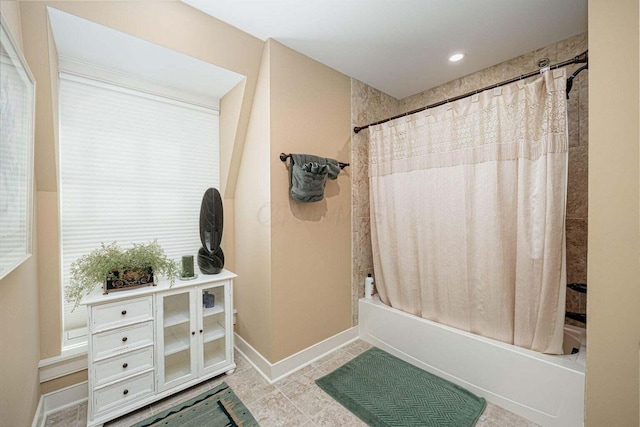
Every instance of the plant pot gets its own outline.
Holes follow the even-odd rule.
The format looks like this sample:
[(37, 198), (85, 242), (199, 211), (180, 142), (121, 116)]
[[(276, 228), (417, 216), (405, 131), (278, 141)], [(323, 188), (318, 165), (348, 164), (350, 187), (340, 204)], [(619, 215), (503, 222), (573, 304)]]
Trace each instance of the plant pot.
[(112, 271), (112, 277), (106, 278), (103, 287), (104, 293), (105, 295), (113, 291), (118, 291), (132, 289), (147, 286), (155, 286), (154, 277), (152, 268), (148, 268), (145, 270), (124, 270), (122, 273), (118, 270)]

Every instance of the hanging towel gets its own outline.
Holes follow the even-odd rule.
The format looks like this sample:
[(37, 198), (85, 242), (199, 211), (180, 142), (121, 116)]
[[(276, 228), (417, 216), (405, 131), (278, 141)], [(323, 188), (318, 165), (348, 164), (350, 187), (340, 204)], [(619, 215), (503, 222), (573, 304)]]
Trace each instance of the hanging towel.
[(291, 154), (290, 177), (290, 194), (293, 199), (301, 203), (317, 202), (324, 198), (324, 191), (327, 179), (336, 179), (341, 170), (337, 160), (304, 154)]

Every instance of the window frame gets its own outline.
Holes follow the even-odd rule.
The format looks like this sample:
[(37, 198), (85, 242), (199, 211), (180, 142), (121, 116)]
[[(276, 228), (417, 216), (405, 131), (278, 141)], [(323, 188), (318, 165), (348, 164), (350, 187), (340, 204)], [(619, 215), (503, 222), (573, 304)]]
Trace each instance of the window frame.
[[(23, 112), (26, 116), (28, 130), (25, 140), (21, 141), (27, 153), (25, 157), (26, 180), (25, 187), (24, 208), (26, 213), (25, 220), (24, 253), (21, 251), (12, 257), (16, 258), (4, 268), (0, 267), (0, 281), (30, 258), (33, 253), (33, 231), (34, 205), (33, 200), (34, 174), (35, 105), (36, 83), (25, 59), (4, 18), (0, 14), (0, 45), (8, 54), (7, 58), (16, 68), (22, 80), (25, 84), (24, 89), (29, 100), (29, 104)], [(16, 230), (3, 235), (0, 229), (0, 246), (7, 236), (16, 235)], [(6, 60), (3, 56), (0, 60)]]

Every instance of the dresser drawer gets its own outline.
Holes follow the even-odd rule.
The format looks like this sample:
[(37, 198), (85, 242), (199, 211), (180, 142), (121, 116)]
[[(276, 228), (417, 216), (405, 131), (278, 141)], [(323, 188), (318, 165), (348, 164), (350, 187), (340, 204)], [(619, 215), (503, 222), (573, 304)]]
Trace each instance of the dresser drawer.
[(151, 371), (135, 377), (121, 381), (115, 384), (94, 390), (93, 395), (94, 407), (97, 415), (112, 408), (125, 405), (135, 400), (141, 399), (154, 393), (154, 373)]
[(150, 321), (142, 323), (92, 335), (92, 352), (94, 360), (117, 354), (153, 343), (153, 322)]
[(128, 352), (102, 360), (93, 364), (93, 386), (98, 386), (136, 374), (148, 369), (153, 368), (154, 364), (153, 356), (154, 350), (154, 346), (149, 346), (141, 349)]
[(151, 319), (153, 312), (153, 302), (152, 296), (147, 296), (128, 300), (118, 301), (106, 304), (102, 304), (92, 307), (91, 317), (92, 321), (91, 327), (93, 332), (104, 329)]

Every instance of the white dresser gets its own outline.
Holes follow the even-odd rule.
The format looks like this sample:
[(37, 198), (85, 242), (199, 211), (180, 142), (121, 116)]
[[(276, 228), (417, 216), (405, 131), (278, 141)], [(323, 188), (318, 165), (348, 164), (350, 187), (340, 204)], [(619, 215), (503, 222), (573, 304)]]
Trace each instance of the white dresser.
[(88, 359), (89, 394), (88, 411), (88, 427), (97, 426), (202, 381), (226, 372), (231, 374), (235, 368), (233, 357), (233, 283), (234, 273), (224, 270), (218, 275), (202, 275), (191, 281), (176, 281), (172, 288), (168, 282), (161, 282), (156, 286), (103, 294), (97, 291), (82, 301), (87, 308), (89, 332)]

